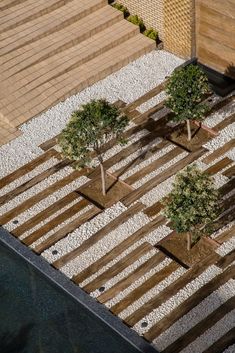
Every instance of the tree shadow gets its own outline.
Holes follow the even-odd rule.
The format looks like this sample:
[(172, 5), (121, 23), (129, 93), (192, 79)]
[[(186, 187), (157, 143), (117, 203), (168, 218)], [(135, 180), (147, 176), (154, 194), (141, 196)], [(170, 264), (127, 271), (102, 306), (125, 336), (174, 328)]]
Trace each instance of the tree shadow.
[(24, 353), (27, 346), (28, 341), (31, 331), (34, 326), (33, 322), (25, 325), (17, 332), (19, 333), (14, 333), (6, 332), (0, 335), (0, 341), (1, 353)]

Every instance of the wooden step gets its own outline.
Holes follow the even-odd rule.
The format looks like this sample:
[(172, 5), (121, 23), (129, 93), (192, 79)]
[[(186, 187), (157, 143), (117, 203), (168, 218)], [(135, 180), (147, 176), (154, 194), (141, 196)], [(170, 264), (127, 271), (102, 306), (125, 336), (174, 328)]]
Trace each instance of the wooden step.
[[(145, 236), (159, 226), (164, 222), (164, 217), (159, 217), (159, 218), (147, 224), (124, 240), (119, 244), (103, 256), (79, 273), (76, 277), (77, 283), (81, 283), (82, 282), (100, 269), (131, 246), (136, 242)], [(80, 250), (77, 248), (66, 254), (54, 262), (53, 266), (59, 269), (64, 266), (69, 262), (75, 259), (79, 254)]]
[(231, 140), (223, 145), (223, 146), (217, 149), (211, 153), (201, 161), (204, 163), (209, 164), (214, 160), (220, 157), (226, 153), (227, 152), (234, 147), (235, 147), (235, 139), (233, 139)]
[(77, 203), (58, 215), (58, 216), (54, 218), (50, 221), (46, 223), (40, 228), (34, 231), (22, 240), (24, 244), (29, 245), (33, 244), (36, 241), (59, 225), (72, 217), (79, 212), (88, 205), (88, 201), (86, 200), (82, 200), (77, 202)]
[(229, 229), (223, 232), (218, 236), (216, 237), (216, 241), (220, 243), (222, 243), (229, 240), (231, 238), (235, 235), (235, 225), (233, 226)]
[(232, 114), (228, 117), (216, 125), (214, 128), (218, 130), (219, 131), (220, 131), (224, 129), (231, 124), (235, 122), (235, 113)]
[(229, 168), (224, 172), (223, 171), (223, 175), (229, 178), (233, 178), (235, 175), (235, 165), (234, 165)]
[(233, 296), (233, 297), (229, 299), (219, 307), (192, 328), (189, 330), (182, 336), (171, 344), (165, 349), (161, 352), (164, 353), (179, 353), (186, 347), (195, 340), (206, 331), (208, 330), (214, 325), (218, 322), (228, 313), (234, 309), (235, 305), (235, 296)]
[(216, 290), (230, 279), (235, 276), (235, 265), (230, 267), (222, 273), (218, 275), (198, 290), (181, 304), (176, 308), (170, 312), (170, 314), (166, 316), (155, 324), (149, 330), (144, 336), (147, 340), (152, 341), (156, 338), (163, 332), (165, 331), (178, 320), (185, 315), (196, 306), (204, 299)]
[(98, 276), (84, 287), (82, 288), (87, 292), (92, 292), (99, 288), (124, 270), (129, 266), (139, 259), (144, 255), (154, 249), (149, 243), (145, 242), (141, 244), (135, 249), (129, 253), (124, 257), (104, 272), (100, 275)]
[(165, 259), (165, 255), (161, 252), (158, 252), (140, 266), (129, 274), (128, 276), (124, 278), (102, 294), (98, 297), (98, 301), (102, 303), (104, 303), (110, 300), (115, 297), (144, 275), (155, 268), (156, 267)]
[(215, 264), (219, 267), (224, 270), (225, 269), (232, 264), (235, 260), (235, 249), (234, 249), (232, 250), (226, 255), (219, 260), (219, 261)]
[(52, 149), (51, 150), (44, 153), (39, 156), (21, 167), (2, 178), (0, 180), (0, 189), (11, 183), (17, 179), (29, 173), (40, 165), (44, 163), (50, 159), (51, 158), (60, 158), (60, 155), (56, 150)]
[(213, 165), (205, 170), (205, 173), (212, 175), (216, 174), (217, 173), (225, 168), (232, 163), (234, 162), (230, 159), (231, 158), (226, 157), (224, 158)]
[(203, 260), (199, 263), (189, 270), (178, 279), (172, 283), (166, 288), (161, 292), (152, 298), (146, 303), (136, 311), (125, 319), (125, 321), (128, 325), (133, 326), (144, 317), (148, 315), (152, 311), (158, 308), (161, 304), (165, 302), (183, 288), (189, 283), (195, 279), (207, 269), (211, 265), (215, 263), (220, 257), (218, 254), (214, 253), (212, 255)]
[(141, 285), (135, 289), (126, 296), (120, 301), (116, 304), (110, 309), (116, 316), (137, 300), (151, 289), (168, 277), (171, 274), (178, 269), (179, 265), (175, 262), (173, 260), (170, 264), (158, 272), (153, 275)]
[(49, 248), (60, 240), (62, 239), (86, 222), (90, 220), (101, 212), (101, 210), (94, 206), (89, 210), (87, 211), (78, 218), (67, 224), (54, 233), (35, 247), (34, 250), (36, 253), (40, 254), (44, 251)]
[(127, 196), (122, 199), (122, 202), (127, 206), (131, 204), (140, 198), (149, 191), (161, 183), (165, 180), (169, 178), (177, 172), (179, 171), (189, 164), (196, 160), (205, 153), (206, 149), (202, 148), (201, 149), (195, 152), (191, 153), (184, 158), (177, 162), (172, 166), (168, 167), (167, 169), (150, 180), (144, 184), (140, 187), (133, 191)]

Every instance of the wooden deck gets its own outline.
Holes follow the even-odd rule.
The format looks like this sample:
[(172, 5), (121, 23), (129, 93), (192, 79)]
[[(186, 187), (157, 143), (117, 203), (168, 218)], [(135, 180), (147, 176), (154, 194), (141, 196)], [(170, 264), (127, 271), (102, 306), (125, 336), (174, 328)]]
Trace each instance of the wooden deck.
[[(96, 179), (100, 170), (87, 168), (81, 171), (73, 171), (70, 161), (63, 161), (56, 149), (56, 136), (41, 145), (42, 154), (0, 180), (0, 224), (10, 230), (12, 234), (37, 253), (47, 258), (55, 268), (64, 272), (72, 265), (71, 280), (95, 297), (101, 303), (105, 305), (116, 315), (120, 316), (127, 325), (135, 329), (158, 348), (158, 338), (183, 317), (187, 316), (192, 310), (215, 291), (228, 282), (235, 281), (234, 250), (221, 257), (216, 249), (230, 241), (234, 236), (234, 225), (222, 232), (211, 241), (213, 245), (210, 252), (192, 266), (183, 266), (180, 260), (162, 251), (159, 245), (164, 237), (160, 234), (162, 228), (166, 229), (169, 225), (161, 212), (166, 195), (155, 200), (155, 190), (162, 187), (162, 183), (171, 183), (174, 175), (193, 162), (202, 161), (208, 165), (206, 172), (213, 176), (218, 174), (225, 176), (227, 181), (219, 190), (224, 198), (223, 203), (226, 212), (213, 224), (215, 231), (234, 220), (234, 195), (230, 193), (234, 188), (234, 163), (226, 154), (234, 145), (234, 140), (227, 143), (221, 148), (205, 156), (208, 151), (203, 147), (193, 153), (173, 144), (164, 137), (169, 113), (155, 121), (152, 115), (163, 107), (159, 103), (144, 114), (137, 113), (136, 108), (164, 88), (164, 83), (130, 105), (121, 104), (122, 108), (131, 116), (135, 126), (126, 131), (126, 136), (131, 139), (138, 133), (146, 132), (139, 140), (131, 142), (105, 161), (105, 165), (109, 172), (130, 187), (130, 192), (125, 196), (115, 200), (112, 206), (102, 207), (84, 193), (84, 186)], [(231, 292), (231, 297), (227, 299), (195, 325), (160, 351), (167, 353), (179, 353), (206, 331), (227, 315), (234, 307), (234, 298)], [(166, 315), (152, 323), (148, 319), (154, 313), (158, 313), (159, 308), (187, 287), (192, 285), (210, 269), (218, 272), (214, 278), (206, 280)], [(233, 329), (215, 340), (205, 352), (220, 352), (233, 343)], [(104, 224), (100, 221), (107, 209), (111, 209), (118, 201), (124, 207), (118, 216), (108, 217)], [(80, 229), (88, 229), (91, 222), (98, 224), (97, 230), (90, 235), (84, 235)], [(137, 216), (142, 217), (145, 223), (135, 229), (128, 226), (129, 222), (134, 225)], [(57, 160), (52, 167), (40, 172), (41, 165), (53, 159)], [(106, 152), (115, 145), (115, 140), (112, 140), (102, 148)], [(235, 120), (230, 116), (219, 125), (225, 127)], [(93, 254), (92, 260), (84, 266), (85, 254)], [(27, 174), (38, 169), (38, 173), (33, 177), (28, 179)], [(68, 247), (60, 253), (61, 244), (68, 241)], [(99, 243), (101, 252), (97, 258), (95, 253)], [(45, 180), (51, 181), (44, 188), (40, 187)], [(114, 245), (110, 240), (112, 233), (116, 238)], [(221, 104), (216, 103), (213, 111), (221, 108)], [(77, 238), (74, 244), (70, 242), (75, 233)], [(124, 235), (120, 235), (120, 227), (124, 227)], [(53, 260), (52, 252), (56, 250), (56, 258)], [(58, 192), (65, 189), (65, 193), (58, 196)], [(153, 201), (149, 201), (146, 195), (151, 195)]]

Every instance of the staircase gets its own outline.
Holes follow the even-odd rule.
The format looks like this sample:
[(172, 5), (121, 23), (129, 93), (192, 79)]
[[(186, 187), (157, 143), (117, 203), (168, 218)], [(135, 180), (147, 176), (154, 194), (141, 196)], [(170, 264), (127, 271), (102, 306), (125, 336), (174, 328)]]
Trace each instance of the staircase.
[[(122, 13), (108, 5), (106, 0), (2, 0), (0, 6), (0, 37), (1, 41), (0, 54), (0, 78), (1, 82), (0, 103), (0, 119), (7, 121), (12, 128), (16, 127), (59, 102), (100, 80), (155, 48), (155, 43), (142, 35), (137, 27), (123, 19)], [(0, 144), (5, 143), (18, 134), (10, 134), (0, 131), (1, 140)]]

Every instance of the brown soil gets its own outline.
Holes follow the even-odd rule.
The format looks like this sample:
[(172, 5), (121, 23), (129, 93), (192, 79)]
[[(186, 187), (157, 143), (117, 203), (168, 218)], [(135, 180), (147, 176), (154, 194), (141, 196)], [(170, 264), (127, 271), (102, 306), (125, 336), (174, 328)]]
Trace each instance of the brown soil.
[(207, 141), (211, 140), (214, 136), (207, 131), (203, 129), (198, 127), (192, 122), (191, 123), (192, 140), (190, 141), (187, 140), (187, 129), (186, 124), (183, 124), (176, 127), (173, 131), (168, 138), (171, 142), (176, 144), (192, 152), (197, 150), (201, 148)]
[(123, 182), (119, 180), (109, 173), (106, 173), (106, 196), (103, 196), (102, 191), (101, 183), (101, 179), (100, 175), (99, 175), (83, 186), (79, 189), (79, 193), (84, 197), (88, 199), (97, 206), (103, 208), (107, 208), (111, 206), (117, 202), (132, 191), (133, 191), (133, 188)]
[(191, 267), (212, 253), (214, 249), (218, 247), (217, 243), (210, 239), (205, 237), (201, 238), (195, 245), (194, 244), (189, 252), (187, 249), (187, 233), (178, 234), (174, 232), (162, 240), (158, 245), (160, 249), (168, 254), (174, 258), (187, 267)]

